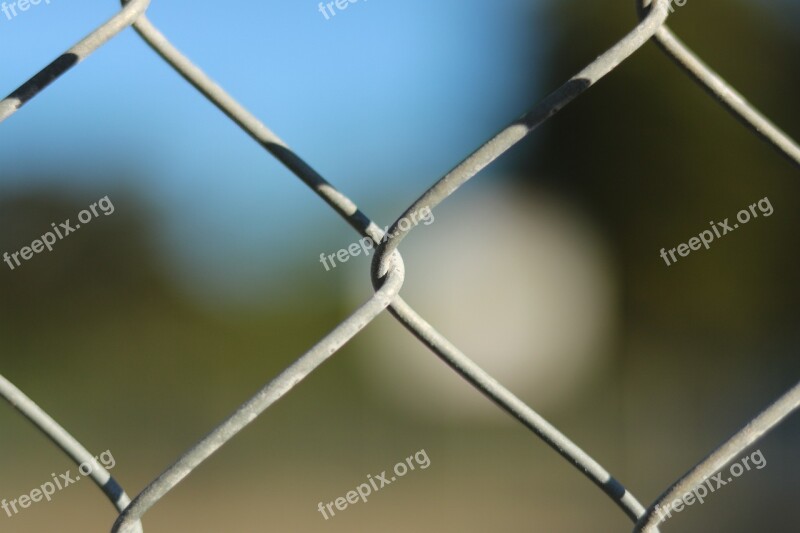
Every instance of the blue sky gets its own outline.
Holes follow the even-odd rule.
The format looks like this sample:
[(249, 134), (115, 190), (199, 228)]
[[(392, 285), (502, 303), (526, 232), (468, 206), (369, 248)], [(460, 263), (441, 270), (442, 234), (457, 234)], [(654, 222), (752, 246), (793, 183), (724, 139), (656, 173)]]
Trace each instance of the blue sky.
[[(534, 37), (547, 30), (536, 26), (535, 2), (520, 0), (469, 3), (453, 0), (363, 0), (327, 21), (313, 1), (221, 3), (153, 0), (147, 16), (171, 41), (380, 223), (385, 225), (437, 178), (536, 100), (530, 89), (542, 51)], [(32, 187), (80, 191), (98, 198), (121, 188), (132, 191), (150, 205), (160, 247), (181, 277), (195, 275), (206, 282), (245, 277), (284, 261), (341, 247), (352, 241), (351, 230), (310, 192), (177, 75), (129, 28), (63, 77), (0, 126), (0, 194)], [(10, 20), (0, 13), (0, 46), (5, 51), (0, 68), (0, 92), (8, 93), (119, 9), (113, 1), (45, 0)], [(46, 183), (34, 183), (34, 177), (48, 172), (55, 177)]]

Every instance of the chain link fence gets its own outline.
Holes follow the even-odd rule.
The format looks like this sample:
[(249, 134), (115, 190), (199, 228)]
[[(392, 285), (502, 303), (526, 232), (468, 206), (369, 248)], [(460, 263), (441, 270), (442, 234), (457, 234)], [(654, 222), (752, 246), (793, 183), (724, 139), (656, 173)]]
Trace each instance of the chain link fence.
[[(792, 388), (670, 486), (653, 502), (646, 506), (598, 462), (464, 354), (404, 301), (400, 294), (406, 273), (398, 246), (414, 228), (399, 224), (404, 219), (416, 217), (421, 211), (434, 208), (509, 149), (608, 74), (653, 39), (666, 55), (750, 130), (800, 170), (800, 147), (766, 118), (696, 56), (665, 24), (672, 9), (670, 0), (642, 0), (638, 6), (640, 21), (629, 33), (543, 100), (475, 151), (433, 185), (395, 221), (388, 231), (395, 237), (378, 245), (371, 270), (374, 295), (185, 453), (131, 500), (126, 492), (77, 440), (5, 377), (0, 376), (0, 394), (78, 464), (87, 462), (95, 466), (90, 476), (120, 513), (111, 532), (124, 533), (144, 531), (141, 521), (147, 512), (189, 474), (347, 343), (386, 309), (415, 337), (488, 399), (517, 420), (597, 486), (633, 523), (633, 532), (655, 532), (666, 518), (655, 510), (670, 511), (674, 502), (728, 464), (800, 406), (800, 382)], [(124, 0), (122, 10), (0, 102), (0, 122), (4, 121), (53, 82), (130, 25), (175, 71), (299, 178), (361, 235), (379, 243), (385, 235), (378, 224), (359, 209), (354, 201), (327, 181), (275, 134), (175, 48), (145, 16), (150, 0)]]

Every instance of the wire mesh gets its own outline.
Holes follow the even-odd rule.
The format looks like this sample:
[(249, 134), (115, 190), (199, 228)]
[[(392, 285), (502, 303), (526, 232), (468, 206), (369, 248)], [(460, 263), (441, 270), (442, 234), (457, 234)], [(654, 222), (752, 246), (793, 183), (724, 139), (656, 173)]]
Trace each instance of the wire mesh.
[[(120, 513), (111, 532), (128, 533), (142, 531), (141, 519), (159, 501), (210, 456), (346, 344), (386, 309), (414, 336), (472, 386), (540, 438), (602, 490), (634, 523), (634, 532), (656, 532), (664, 519), (655, 509), (669, 509), (670, 501), (694, 488), (719, 469), (728, 464), (800, 406), (800, 382), (793, 387), (669, 487), (656, 501), (646, 507), (599, 463), (451, 343), (399, 296), (406, 274), (398, 246), (414, 227), (403, 227), (399, 222), (425, 209), (433, 209), (473, 177), (653, 39), (665, 53), (745, 126), (800, 169), (800, 146), (767, 119), (681, 42), (666, 25), (672, 0), (639, 0), (637, 7), (641, 20), (627, 35), (521, 117), (502, 130), (435, 183), (395, 221), (388, 231), (396, 237), (380, 244), (375, 254), (371, 271), (375, 294), (354, 312), (173, 463), (132, 500), (99, 463), (91, 476)], [(381, 243), (384, 233), (378, 224), (361, 211), (351, 199), (328, 182), (265, 125), (184, 56), (145, 16), (150, 0), (123, 0), (121, 11), (59, 57), (0, 102), (0, 122), (4, 121), (41, 91), (128, 26), (132, 26), (149, 46), (189, 83), (309, 187), (361, 235)], [(93, 459), (83, 446), (11, 382), (0, 375), (0, 394), (78, 464)]]

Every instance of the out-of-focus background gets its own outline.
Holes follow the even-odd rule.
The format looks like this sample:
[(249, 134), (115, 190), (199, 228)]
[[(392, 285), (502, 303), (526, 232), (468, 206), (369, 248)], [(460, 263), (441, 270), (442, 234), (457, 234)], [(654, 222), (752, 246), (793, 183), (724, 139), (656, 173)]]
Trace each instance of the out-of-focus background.
[[(404, 244), (407, 300), (449, 338), (595, 457), (647, 504), (668, 485), (798, 379), (800, 181), (797, 170), (743, 128), (676, 68), (652, 43), (647, 46), (442, 205)], [(370, 295), (369, 260), (361, 255), (326, 271), (318, 258), (352, 244), (357, 237), (327, 206), (182, 80), (128, 28), (0, 126), (0, 252), (13, 253), (106, 195), (116, 208), (13, 271), (0, 262), (0, 373), (12, 380), (96, 454), (109, 450), (117, 463), (111, 472), (132, 495)], [(178, 46), (380, 224), (388, 224), (453, 165), (623, 36), (637, 23), (633, 1), (364, 1), (326, 20), (315, 1), (226, 3), (177, 1), (153, 3), (147, 15)], [(631, 530), (630, 522), (602, 493), (516, 422), (478, 395), (389, 317), (384, 315), (192, 475), (145, 517), (147, 533), (203, 531), (498, 531), (587, 532)], [(795, 139), (800, 138), (800, 6), (797, 2), (689, 1), (670, 18), (670, 25), (694, 50)], [(768, 466), (748, 473), (669, 521), (664, 531), (796, 532), (800, 518), (800, 425), (794, 416), (758, 444)], [(7, 94), (117, 10), (116, 3), (50, 0), (9, 19), (0, 12), (0, 91)], [(8, 405), (0, 405), (0, 500), (17, 498), (74, 466)], [(116, 514), (97, 489), (84, 480), (10, 518), (0, 511), (0, 532), (107, 532)], [(326, 521), (316, 509), (423, 448), (432, 463)], [(668, 268), (658, 255), (766, 197), (775, 213), (755, 220)]]

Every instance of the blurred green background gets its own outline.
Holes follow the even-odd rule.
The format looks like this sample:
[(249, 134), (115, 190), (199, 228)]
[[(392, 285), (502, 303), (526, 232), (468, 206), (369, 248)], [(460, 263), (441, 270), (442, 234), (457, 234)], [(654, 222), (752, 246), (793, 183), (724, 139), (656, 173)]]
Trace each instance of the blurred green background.
[[(592, 455), (645, 504), (799, 379), (799, 172), (721, 109), (651, 43), (435, 211), (437, 221), (403, 242), (408, 301), (452, 340)], [(344, 223), (279, 167), (245, 169), (234, 150), (250, 142), (151, 54), (129, 30), (0, 126), (0, 253), (15, 251), (107, 194), (116, 208), (16, 270), (0, 267), (0, 370), (96, 454), (110, 449), (117, 461), (112, 473), (133, 496), (180, 454), (354, 310), (371, 292), (365, 257), (326, 272), (317, 259), (357, 240)], [(632, 525), (604, 495), (525, 429), (481, 398), (389, 317), (384, 315), (195, 472), (145, 517), (145, 532), (222, 531), (629, 531)], [(356, 75), (399, 87), (332, 104), (294, 100), (272, 104), (293, 123), (291, 143), (384, 226), (448, 168), (619, 39), (637, 23), (631, 1), (508, 2), (486, 4), (358, 3), (336, 20), (321, 20), (312, 1), (286, 9), (298, 42), (318, 39), (323, 30), (363, 51), (394, 23), (390, 49), (399, 53), (412, 40), (428, 43), (383, 59), (329, 57), (323, 62), (341, 78), (321, 78), (314, 91), (345, 91)], [(702, 58), (795, 139), (800, 138), (800, 13), (797, 4), (714, 1), (679, 7), (669, 24)], [(768, 467), (753, 471), (668, 522), (663, 531), (797, 532), (800, 427), (795, 416), (758, 443)], [(0, 498), (13, 499), (74, 466), (9, 406), (0, 405)], [(0, 532), (108, 531), (115, 512), (90, 482), (83, 481), (11, 518), (0, 513)], [(423, 448), (432, 462), (326, 522), (315, 509)], [(667, 268), (658, 255), (766, 196), (776, 210)], [(230, 87), (232, 94), (294, 85), (278, 66), (261, 74), (258, 54), (243, 58), (192, 53), (200, 67), (215, 61), (254, 76)], [(124, 84), (128, 75), (150, 86), (131, 95), (131, 109), (101, 116), (84, 90), (105, 91), (96, 83)], [(224, 25), (213, 38), (251, 51), (265, 29)], [(245, 17), (207, 6), (192, 14), (194, 27)], [(161, 145), (148, 145), (150, 132), (126, 133), (137, 121), (168, 130)], [(119, 67), (122, 50), (157, 70), (145, 76)], [(191, 155), (197, 168), (182, 170), (170, 157), (171, 150)], [(230, 174), (192, 174), (203, 165), (233, 165)], [(81, 74), (104, 63), (117, 65), (113, 76)], [(283, 6), (274, 4), (263, 26), (280, 25)], [(403, 122), (382, 126), (382, 112), (407, 115)], [(2, 89), (8, 92), (23, 79), (2, 74)], [(340, 142), (313, 157), (324, 137)], [(48, 139), (49, 124), (73, 133)], [(254, 145), (244, 158), (270, 159)], [(86, 139), (87, 154), (64, 155)], [(217, 202), (217, 187), (237, 190)], [(157, 188), (181, 175), (174, 191)], [(456, 55), (435, 52), (438, 40)], [(279, 50), (293, 65), (296, 51)], [(405, 112), (403, 97), (420, 106)], [(192, 114), (169, 114), (185, 104)]]

